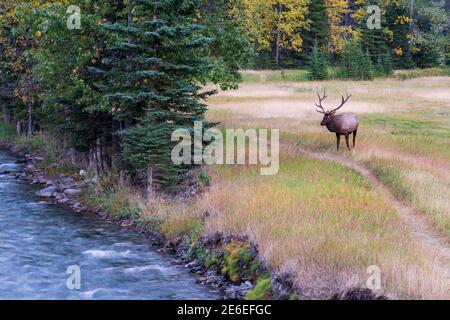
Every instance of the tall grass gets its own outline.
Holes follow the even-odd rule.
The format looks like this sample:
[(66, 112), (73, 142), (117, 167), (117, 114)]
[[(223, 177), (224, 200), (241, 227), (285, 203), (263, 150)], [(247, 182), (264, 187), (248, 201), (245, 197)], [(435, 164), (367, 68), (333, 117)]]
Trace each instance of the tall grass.
[[(401, 297), (432, 297), (436, 288), (440, 295), (446, 295), (442, 281), (437, 273), (429, 273), (431, 267), (412, 243), (407, 231), (395, 212), (383, 198), (371, 189), (365, 180), (358, 174), (337, 164), (301, 158), (287, 158), (282, 161), (279, 175), (267, 178), (259, 176), (250, 168), (221, 168), (211, 173), (215, 182), (203, 200), (202, 208), (212, 214), (206, 221), (207, 232), (220, 231), (235, 234), (247, 234), (259, 247), (264, 258), (277, 270), (294, 272), (298, 284), (308, 297), (325, 298), (350, 286), (365, 286), (367, 266), (378, 265), (383, 271), (383, 291)], [(427, 278), (428, 284), (422, 283), (421, 277)], [(429, 286), (425, 291), (418, 286)], [(418, 276), (413, 277), (412, 269)]]
[(307, 81), (309, 80), (308, 75), (309, 71), (305, 70), (298, 69), (294, 70), (286, 69), (288, 70), (276, 70), (254, 71), (243, 71), (241, 72), (243, 83), (257, 83), (280, 82), (290, 82)]
[(415, 162), (404, 161), (392, 159), (385, 159), (373, 158), (367, 161), (368, 165), (383, 183), (384, 183), (393, 191), (396, 196), (417, 208), (426, 215), (429, 221), (445, 236), (450, 237), (450, 175), (446, 173), (439, 173), (439, 169), (435, 172), (431, 171), (419, 161)]
[(18, 135), (14, 126), (3, 124), (5, 123), (0, 123), (0, 141), (4, 141), (13, 142), (17, 151), (21, 152), (30, 153), (39, 153), (43, 155), (48, 161), (56, 161), (62, 153), (62, 142), (49, 133), (43, 132), (37, 132), (29, 138), (27, 135)]
[(425, 68), (427, 69), (423, 69), (401, 70), (397, 70), (394, 72), (394, 76), (398, 79), (403, 80), (407, 80), (415, 78), (424, 77), (431, 77), (450, 76), (450, 69), (448, 68)]
[(195, 200), (191, 200), (175, 199), (169, 196), (159, 195), (155, 198), (149, 200), (141, 190), (127, 180), (121, 179), (120, 176), (114, 173), (111, 173), (101, 178), (95, 186), (90, 186), (84, 189), (80, 197), (81, 201), (94, 208), (97, 208), (107, 212), (114, 218), (121, 219), (129, 219), (141, 226), (159, 233), (170, 241), (183, 236), (189, 234), (198, 223), (202, 215)]
[[(360, 113), (361, 125), (355, 152), (339, 151), (341, 156), (366, 163), (397, 195), (426, 214), (437, 229), (448, 230), (449, 212), (450, 173), (449, 116), (446, 100), (449, 78), (418, 80), (406, 83), (391, 78), (369, 82), (337, 81), (289, 83), (282, 86), (275, 84), (250, 84), (235, 93), (224, 93), (209, 100), (212, 109), (208, 114), (208, 119), (221, 122), (224, 128), (279, 128), (281, 132), (282, 155), (280, 175), (272, 177), (260, 177), (252, 167), (226, 167), (211, 170), (213, 185), (202, 201), (202, 208), (213, 214), (206, 220), (206, 232), (220, 231), (248, 234), (257, 245), (269, 264), (277, 270), (295, 272), (298, 283), (310, 297), (324, 297), (331, 292), (356, 285), (363, 286), (368, 265), (375, 264), (381, 267), (384, 291), (401, 298), (449, 298), (448, 281), (442, 275), (442, 267), (447, 265), (411, 237), (410, 230), (380, 194), (376, 193), (358, 174), (339, 165), (300, 158), (296, 146), (326, 153), (336, 153), (334, 136), (319, 126), (320, 117), (314, 113), (315, 89), (326, 87), (329, 95), (339, 98), (339, 94), (348, 90), (354, 97), (344, 110)], [(330, 98), (327, 105), (332, 106), (334, 101)]]
[(390, 161), (377, 159), (373, 159), (367, 163), (371, 167), (374, 174), (389, 187), (396, 196), (397, 197), (406, 201), (410, 201), (414, 198), (412, 192), (406, 182), (405, 172), (399, 162)]

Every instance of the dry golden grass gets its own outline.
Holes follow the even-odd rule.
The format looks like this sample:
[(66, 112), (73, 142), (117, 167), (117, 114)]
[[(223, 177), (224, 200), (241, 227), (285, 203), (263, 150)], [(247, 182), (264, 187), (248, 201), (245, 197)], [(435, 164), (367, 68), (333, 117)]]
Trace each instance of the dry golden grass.
[(82, 202), (96, 208), (100, 208), (117, 218), (134, 220), (139, 224), (155, 231), (159, 232), (169, 240), (172, 240), (190, 233), (199, 223), (202, 213), (198, 208), (196, 201), (170, 197), (159, 194), (149, 201), (140, 189), (135, 187), (128, 180), (120, 180), (115, 174), (110, 174), (100, 179), (95, 187), (89, 187), (84, 189), (81, 195)]
[(199, 222), (202, 213), (198, 210), (198, 206), (194, 200), (189, 202), (185, 201), (170, 199), (165, 199), (160, 197), (150, 202), (143, 200), (141, 203), (140, 218), (141, 223), (148, 224), (157, 224), (158, 231), (169, 240), (172, 240), (188, 234), (192, 231)]
[(407, 184), (411, 186), (411, 189), (414, 195), (413, 200), (413, 205), (420, 209), (428, 215), (433, 224), (448, 236), (450, 237), (450, 180), (445, 180), (430, 173), (422, 170), (412, 170), (406, 172)]
[(384, 291), (400, 298), (450, 298), (448, 273), (450, 265), (411, 236), (408, 228), (385, 199), (375, 191), (356, 173), (339, 165), (296, 157), (297, 146), (321, 152), (335, 153), (335, 137), (318, 125), (321, 116), (314, 112), (315, 90), (326, 87), (330, 97), (326, 106), (333, 106), (346, 90), (353, 94), (352, 101), (344, 107), (346, 111), (355, 111), (361, 114), (362, 121), (356, 152), (340, 151), (345, 157), (365, 163), (382, 158), (403, 173), (405, 186), (411, 193), (412, 204), (426, 214), (437, 229), (448, 230), (450, 199), (449, 168), (450, 150), (449, 139), (450, 117), (448, 97), (449, 77), (403, 81), (389, 79), (366, 82), (340, 81), (255, 84), (244, 84), (238, 91), (224, 92), (209, 100), (210, 110), (208, 118), (222, 123), (226, 128), (279, 128), (282, 133), (281, 167), (279, 175), (272, 177), (260, 177), (252, 167), (210, 168), (213, 185), (202, 201), (202, 208), (214, 213), (206, 222), (207, 230), (247, 234), (258, 244), (263, 255), (275, 269), (295, 272), (298, 283), (308, 298), (326, 297), (340, 289), (364, 285), (367, 267), (373, 264), (381, 266)]
[[(263, 177), (250, 168), (223, 168), (213, 173), (214, 184), (202, 201), (202, 210), (208, 210), (212, 215), (206, 221), (206, 232), (220, 231), (232, 234), (247, 234), (259, 247), (263, 256), (274, 269), (294, 272), (306, 298), (326, 298), (343, 289), (354, 286), (364, 286), (367, 278), (366, 269), (372, 265), (378, 265), (382, 271), (384, 293), (396, 297), (411, 297), (418, 298), (445, 297), (445, 281), (439, 273), (431, 271), (432, 265), (411, 242), (406, 228), (386, 201), (371, 189), (360, 175), (337, 164), (301, 158), (285, 159), (278, 175), (271, 177)], [(418, 278), (428, 280), (422, 283)]]
[(316, 90), (327, 90), (329, 97), (324, 104), (328, 108), (337, 105), (340, 100), (340, 96), (348, 92), (354, 96), (345, 107), (345, 111), (354, 111), (360, 113), (391, 112), (414, 108), (422, 108), (428, 105), (435, 107), (444, 106), (448, 107), (450, 78), (441, 77), (439, 81), (418, 81), (418, 79), (403, 81), (392, 79), (377, 80), (370, 82), (339, 81), (277, 83), (262, 84), (252, 83), (242, 84), (239, 90), (235, 91), (222, 92), (217, 96), (209, 98), (208, 102), (211, 108), (211, 116), (218, 110), (224, 110), (241, 113), (256, 119), (263, 118), (314, 119), (319, 119), (314, 110), (314, 103), (317, 99)]
[(447, 167), (449, 164), (438, 166), (429, 161), (414, 160), (409, 157), (387, 157), (381, 158), (377, 156), (373, 156), (367, 160), (368, 165), (376, 172), (381, 170), (383, 173), (380, 179), (386, 183), (400, 198), (409, 203), (426, 215), (429, 222), (445, 236), (450, 239), (450, 171)]

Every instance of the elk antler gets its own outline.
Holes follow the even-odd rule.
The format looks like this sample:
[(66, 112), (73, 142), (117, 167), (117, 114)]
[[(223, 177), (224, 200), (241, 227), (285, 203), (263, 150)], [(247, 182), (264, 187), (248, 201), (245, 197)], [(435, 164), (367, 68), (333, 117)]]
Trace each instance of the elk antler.
[(322, 106), (322, 102), (327, 98), (325, 88), (324, 90), (324, 94), (322, 98), (317, 90), (317, 94), (319, 99), (319, 104), (316, 103), (316, 106), (322, 110), (315, 110), (318, 112), (324, 114), (326, 114), (326, 112), (324, 108)]
[(328, 112), (331, 113), (332, 113), (340, 109), (344, 104), (348, 102), (348, 101), (351, 97), (351, 94), (350, 96), (347, 92), (346, 97), (345, 99), (342, 95), (342, 101), (339, 107), (336, 108)]

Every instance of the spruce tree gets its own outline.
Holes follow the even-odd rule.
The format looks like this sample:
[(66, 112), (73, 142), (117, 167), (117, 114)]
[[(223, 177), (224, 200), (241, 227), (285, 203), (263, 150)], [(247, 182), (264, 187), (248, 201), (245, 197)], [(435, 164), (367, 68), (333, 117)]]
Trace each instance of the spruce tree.
[[(383, 28), (377, 29), (378, 28), (370, 29), (367, 26), (367, 20), (370, 14), (366, 13), (365, 17), (361, 19), (358, 30), (359, 29), (361, 33), (361, 46), (364, 51), (369, 53), (373, 64), (378, 65), (382, 59), (388, 48), (388, 45), (386, 40), (386, 36), (384, 33)], [(381, 19), (381, 26), (386, 26), (386, 20), (384, 14), (382, 14)], [(379, 1), (372, 0), (367, 3), (367, 5), (377, 5)]]
[(155, 188), (163, 186), (170, 187), (174, 186), (178, 176), (181, 172), (181, 168), (172, 164), (171, 159), (171, 152), (173, 144), (171, 141), (171, 135), (175, 128), (173, 124), (167, 123), (160, 120), (165, 118), (164, 114), (151, 113), (147, 113), (144, 119), (141, 119), (137, 125), (121, 132), (122, 142), (124, 147), (123, 152), (124, 158), (127, 159), (131, 166), (137, 170), (146, 171), (147, 179), (147, 187), (150, 198)]
[[(384, 76), (392, 73), (392, 60), (385, 32), (384, 28), (376, 29), (378, 28), (370, 29), (367, 26), (367, 21), (369, 14), (365, 12), (365, 16), (360, 19), (358, 28), (361, 34), (360, 44), (363, 51), (369, 55), (373, 66), (373, 74)], [(386, 18), (384, 13), (382, 11), (381, 20), (381, 26), (386, 26)], [(376, 5), (380, 2), (376, 0), (368, 0), (365, 5)]]
[[(169, 158), (160, 154), (168, 151), (163, 147), (171, 144), (167, 133), (167, 128), (178, 127), (192, 128), (194, 121), (202, 121), (207, 108), (201, 101), (216, 91), (200, 92), (211, 68), (204, 56), (211, 40), (201, 35), (202, 26), (196, 23), (196, 14), (200, 1), (184, 0), (143, 0), (129, 3), (126, 21), (103, 25), (115, 36), (115, 41), (107, 46), (102, 69), (96, 71), (102, 77), (99, 86), (105, 99), (99, 108), (111, 113), (123, 129), (121, 133), (123, 137), (122, 146), (124, 150), (133, 150), (123, 154), (126, 160), (133, 170), (142, 170), (145, 162), (149, 172), (164, 172), (165, 177), (164, 181), (171, 182), (176, 180), (174, 170), (168, 170), (169, 166), (173, 166)], [(141, 145), (134, 144), (134, 139), (141, 139)], [(135, 129), (131, 128), (136, 122), (140, 123)]]
[[(329, 35), (330, 28), (329, 21), (327, 17), (328, 15), (324, 0), (311, 0), (308, 9), (307, 19), (309, 23), (309, 29), (303, 32), (303, 52), (308, 54), (312, 52), (314, 46), (317, 45), (321, 49), (325, 48)], [(310, 60), (306, 59), (308, 61)]]
[(373, 65), (370, 56), (368, 52), (364, 52), (360, 45), (352, 43), (348, 43), (345, 48), (341, 56), (341, 60), (338, 67), (338, 73), (337, 71), (338, 78), (344, 79), (361, 80), (369, 80), (373, 78)]
[(324, 80), (328, 79), (328, 66), (326, 54), (318, 47), (316, 42), (314, 46), (310, 55), (308, 64), (309, 78), (311, 80)]
[(392, 57), (390, 51), (386, 51), (381, 57), (381, 60), (379, 64), (378, 62), (377, 69), (381, 74), (387, 76), (392, 75), (393, 71), (393, 64)]
[(409, 24), (407, 19), (409, 15), (408, 10), (400, 3), (390, 3), (386, 9), (386, 22), (388, 27), (392, 33), (392, 38), (390, 44), (393, 51), (393, 63), (396, 68), (404, 68), (409, 69), (414, 67), (414, 62), (412, 58), (408, 37), (409, 33)]

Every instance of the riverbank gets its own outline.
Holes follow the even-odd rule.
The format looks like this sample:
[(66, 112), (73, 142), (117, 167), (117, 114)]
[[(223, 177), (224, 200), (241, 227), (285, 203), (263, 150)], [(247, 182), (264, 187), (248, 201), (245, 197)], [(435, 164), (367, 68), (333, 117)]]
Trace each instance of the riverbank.
[[(40, 189), (36, 193), (42, 200), (50, 204), (62, 206), (79, 214), (94, 214), (103, 220), (116, 224), (129, 231), (144, 234), (159, 252), (172, 255), (174, 265), (181, 265), (197, 276), (197, 283), (219, 289), (226, 299), (297, 299), (300, 289), (295, 287), (292, 275), (288, 273), (273, 273), (260, 256), (256, 245), (243, 236), (232, 236), (217, 232), (213, 234), (203, 234), (203, 218), (177, 231), (159, 228), (162, 222), (156, 214), (150, 220), (148, 212), (141, 214), (150, 208), (141, 202), (129, 203), (119, 209), (110, 207), (114, 212), (108, 212), (107, 198), (98, 195), (103, 183), (110, 184), (111, 180), (105, 181), (82, 170), (77, 173), (73, 172), (73, 167), (68, 173), (62, 164), (56, 162), (50, 163), (43, 154), (20, 151), (13, 141), (1, 141), (0, 147), (8, 150), (19, 158), (18, 162), (24, 165), (23, 172), (14, 173), (15, 177), (34, 185), (39, 185)], [(170, 206), (169, 200), (165, 199), (165, 210), (186, 210), (176, 205)], [(188, 194), (194, 198), (201, 187), (195, 185)], [(120, 186), (118, 181), (117, 186), (109, 185), (108, 189), (130, 188), (130, 185)], [(161, 198), (155, 203), (151, 204), (152, 207), (161, 205)], [(13, 174), (5, 170), (3, 174)], [(184, 199), (189, 202), (193, 199)]]
[[(0, 171), (9, 170), (9, 174), (0, 174), (0, 262), (0, 299), (37, 300), (138, 300), (147, 299), (151, 300), (170, 299), (178, 300), (191, 299), (224, 299), (217, 289), (195, 283), (197, 278), (184, 267), (173, 264), (173, 256), (159, 253), (156, 248), (152, 248), (152, 241), (137, 232), (130, 232), (113, 223), (102, 220), (92, 214), (79, 214), (56, 205), (49, 204), (35, 195), (40, 187), (15, 178), (16, 173), (20, 173), (25, 165), (16, 163), (18, 158), (8, 151), (0, 149)], [(79, 282), (67, 281), (79, 279)]]

